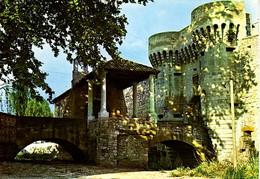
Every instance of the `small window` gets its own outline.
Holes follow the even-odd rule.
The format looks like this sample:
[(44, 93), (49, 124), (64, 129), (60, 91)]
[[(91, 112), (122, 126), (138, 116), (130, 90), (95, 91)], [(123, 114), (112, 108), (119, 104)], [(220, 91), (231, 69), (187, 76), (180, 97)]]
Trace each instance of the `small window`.
[(227, 47), (226, 50), (228, 52), (232, 52), (236, 49), (233, 47)]
[(162, 119), (164, 115), (162, 114), (158, 114), (159, 119)]
[(174, 76), (181, 76), (181, 73), (174, 73)]
[(174, 114), (174, 116), (173, 114), (174, 118), (182, 118), (182, 114)]

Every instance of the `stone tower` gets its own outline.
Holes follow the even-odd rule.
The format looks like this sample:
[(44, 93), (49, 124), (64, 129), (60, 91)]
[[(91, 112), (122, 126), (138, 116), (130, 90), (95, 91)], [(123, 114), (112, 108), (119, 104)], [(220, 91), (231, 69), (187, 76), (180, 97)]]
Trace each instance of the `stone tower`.
[(231, 121), (230, 81), (234, 80), (234, 89), (236, 124), (237, 135), (236, 140), (239, 151), (244, 151), (243, 144), (245, 135), (250, 135), (249, 139), (256, 143), (256, 147), (258, 150), (258, 141), (257, 137), (258, 131), (258, 113), (259, 109), (258, 88), (259, 80), (257, 75), (259, 70), (258, 57), (258, 34), (256, 30), (257, 25), (251, 24), (251, 15), (246, 13), (244, 2), (232, 1), (221, 1), (217, 2), (213, 2), (202, 5), (193, 10), (191, 14), (191, 24), (179, 31), (164, 32), (152, 35), (149, 39), (149, 59), (153, 67), (161, 71), (156, 80), (155, 95), (156, 103), (156, 110), (159, 120), (174, 121), (189, 123), (200, 123), (206, 125), (213, 145), (218, 155), (219, 159), (224, 159), (232, 156), (232, 136)]

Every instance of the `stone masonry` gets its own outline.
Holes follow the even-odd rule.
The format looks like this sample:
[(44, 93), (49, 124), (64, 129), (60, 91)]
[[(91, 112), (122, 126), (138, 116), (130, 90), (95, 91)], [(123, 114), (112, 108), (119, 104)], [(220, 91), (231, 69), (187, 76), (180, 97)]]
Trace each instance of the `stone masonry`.
[[(172, 121), (188, 123), (203, 123), (208, 127), (208, 131), (213, 145), (219, 159), (231, 158), (233, 145), (232, 138), (230, 98), (230, 80), (234, 80), (234, 87), (236, 127), (236, 140), (238, 152), (245, 151), (245, 138), (252, 140), (256, 147), (259, 151), (259, 130), (258, 126), (259, 108), (259, 77), (258, 44), (259, 34), (258, 23), (252, 24), (250, 14), (246, 13), (244, 3), (245, 2), (225, 1), (215, 2), (202, 5), (193, 10), (191, 14), (192, 20), (191, 24), (178, 32), (163, 32), (152, 35), (149, 39), (149, 58), (153, 67), (162, 71), (157, 75), (155, 88), (156, 112), (160, 121)], [(128, 104), (131, 89), (126, 89), (125, 93), (127, 104), (131, 109), (131, 105)], [(140, 97), (139, 105), (148, 103), (148, 98)], [(148, 89), (145, 81), (139, 84), (139, 88)], [(144, 107), (142, 106), (140, 112), (144, 113)]]
[(153, 67), (161, 71), (156, 80), (155, 95), (156, 105), (156, 111), (160, 120), (173, 121), (181, 121), (191, 123), (204, 123), (208, 128), (212, 143), (219, 159), (228, 159), (232, 154), (233, 143), (232, 141), (230, 87), (230, 81), (234, 80), (234, 87), (236, 130), (236, 141), (238, 149), (242, 152), (241, 145), (241, 141), (244, 135), (249, 135), (251, 140), (255, 143), (255, 147), (259, 150), (258, 126), (259, 104), (259, 85), (258, 36), (258, 24), (252, 24), (250, 14), (246, 13), (244, 2), (232, 1), (221, 1), (204, 4), (198, 7), (191, 12), (191, 24), (180, 31), (172, 32), (164, 32), (152, 35), (149, 39), (149, 58)]
[[(95, 75), (88, 74), (78, 81), (73, 81), (73, 87), (55, 100), (57, 112), (60, 118), (45, 118), (19, 117), (0, 113), (0, 160), (12, 160), (23, 147), (37, 140), (45, 140), (58, 143), (70, 152), (75, 160), (91, 162), (107, 166), (148, 167), (159, 169), (171, 169), (180, 166), (188, 166), (192, 167), (204, 160), (215, 157), (221, 160), (231, 159), (233, 146), (231, 111), (231, 82), (234, 82), (234, 98), (236, 129), (236, 141), (238, 152), (247, 155), (248, 148), (253, 147), (259, 150), (258, 126), (259, 104), (259, 82), (258, 41), (257, 24), (252, 24), (250, 15), (245, 12), (244, 2), (232, 1), (220, 1), (202, 5), (193, 10), (191, 14), (192, 20), (190, 25), (177, 32), (164, 32), (152, 35), (149, 39), (149, 58), (153, 68), (122, 59), (118, 61), (113, 60), (109, 62), (110, 66), (102, 79), (106, 81), (90, 89), (89, 81), (94, 80)], [(107, 115), (98, 115), (101, 107), (107, 111)], [(135, 70), (129, 71), (131, 64)], [(125, 89), (133, 84), (133, 88)], [(139, 87), (135, 87), (139, 81)], [(135, 100), (131, 99), (133, 95)]]

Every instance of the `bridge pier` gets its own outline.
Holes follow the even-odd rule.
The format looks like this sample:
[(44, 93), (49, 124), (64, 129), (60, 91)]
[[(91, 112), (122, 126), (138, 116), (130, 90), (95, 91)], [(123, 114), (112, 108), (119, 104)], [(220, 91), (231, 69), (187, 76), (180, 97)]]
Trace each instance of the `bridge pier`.
[(17, 146), (16, 144), (4, 143), (0, 143), (0, 161), (10, 161), (14, 160), (15, 155), (16, 157)]

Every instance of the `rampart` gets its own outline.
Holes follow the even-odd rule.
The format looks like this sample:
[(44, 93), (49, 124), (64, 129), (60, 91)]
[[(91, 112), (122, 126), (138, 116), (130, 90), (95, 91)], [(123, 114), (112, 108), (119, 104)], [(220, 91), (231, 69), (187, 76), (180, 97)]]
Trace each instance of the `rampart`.
[[(258, 35), (255, 35), (255, 27), (251, 22), (251, 15), (246, 13), (244, 2), (232, 1), (221, 1), (204, 4), (198, 7), (191, 12), (191, 24), (179, 31), (162, 32), (152, 35), (149, 39), (149, 52), (148, 56), (153, 67), (161, 71), (156, 78), (155, 98), (156, 102), (156, 111), (160, 120), (173, 121), (181, 121), (191, 123), (203, 123), (208, 127), (211, 140), (216, 151), (219, 159), (231, 158), (233, 145), (232, 139), (230, 95), (234, 95), (235, 101), (236, 130), (237, 134), (236, 141), (241, 153), (243, 145), (241, 141), (244, 135), (250, 133), (250, 138), (258, 144), (258, 131), (257, 122), (259, 107), (256, 101), (258, 101), (259, 80), (257, 75), (259, 71), (258, 53)], [(230, 94), (230, 80), (234, 81), (234, 94)], [(251, 131), (245, 131), (247, 126), (250, 126)]]

